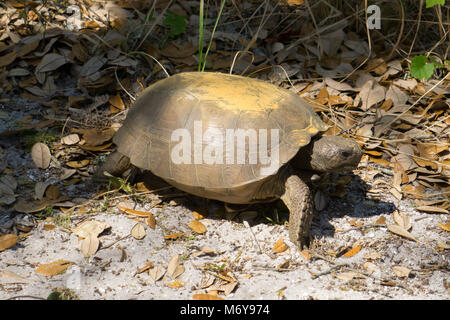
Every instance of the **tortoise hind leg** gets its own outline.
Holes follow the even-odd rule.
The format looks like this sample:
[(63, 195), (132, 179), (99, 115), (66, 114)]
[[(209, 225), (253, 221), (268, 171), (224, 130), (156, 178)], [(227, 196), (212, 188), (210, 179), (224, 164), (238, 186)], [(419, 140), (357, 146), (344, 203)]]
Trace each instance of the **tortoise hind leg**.
[(284, 194), (280, 197), (290, 211), (289, 224), (289, 234), (290, 240), (294, 243), (301, 249), (309, 242), (309, 231), (311, 226), (313, 215), (313, 206), (312, 197), (309, 188), (303, 180), (298, 176), (296, 174), (290, 173), (285, 180), (285, 187)]
[(106, 177), (104, 173), (105, 171), (114, 176), (120, 177), (125, 171), (131, 167), (130, 159), (117, 151), (115, 151), (108, 156), (104, 164), (100, 167), (96, 173), (96, 177), (101, 179)]

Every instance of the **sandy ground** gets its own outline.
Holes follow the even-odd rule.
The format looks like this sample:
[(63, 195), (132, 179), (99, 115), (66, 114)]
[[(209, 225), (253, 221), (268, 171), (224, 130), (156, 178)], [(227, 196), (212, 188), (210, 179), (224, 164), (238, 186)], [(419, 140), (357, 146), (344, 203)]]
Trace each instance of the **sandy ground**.
[[(83, 299), (193, 299), (194, 295), (213, 291), (226, 299), (450, 299), (449, 250), (442, 248), (442, 242), (448, 246), (448, 232), (441, 229), (437, 222), (447, 223), (448, 215), (417, 212), (411, 200), (398, 200), (387, 193), (376, 194), (376, 199), (367, 193), (374, 176), (372, 168), (360, 166), (346, 186), (346, 194), (341, 198), (330, 197), (328, 207), (316, 212), (311, 232), (313, 240), (309, 249), (310, 259), (288, 240), (288, 229), (282, 218), (275, 224), (260, 213), (267, 210), (274, 212), (275, 205), (261, 205), (248, 208), (239, 213), (224, 213), (223, 204), (181, 194), (175, 189), (166, 190), (165, 196), (151, 194), (133, 199), (123, 193), (110, 195), (107, 204), (103, 199), (84, 207), (88, 211), (66, 215), (55, 206), (50, 220), (38, 219), (36, 215), (17, 213), (8, 206), (3, 206), (0, 216), (0, 234), (19, 232), (17, 226), (32, 226), (31, 231), (14, 246), (0, 253), (0, 299), (22, 299), (45, 298), (56, 289), (70, 289), (71, 296)], [(54, 165), (45, 170), (34, 168), (29, 152), (18, 147), (14, 139), (2, 140), (2, 161), (6, 162), (16, 180), (29, 182), (17, 188), (20, 199), (33, 196), (27, 190), (37, 182), (54, 182), (63, 194), (72, 197), (73, 203), (90, 199), (99, 185), (87, 178), (85, 182), (67, 187), (56, 178), (59, 171)], [(110, 227), (99, 235), (100, 249), (90, 258), (83, 257), (79, 237), (63, 226), (71, 228), (88, 219), (106, 222)], [(139, 240), (127, 235), (138, 221), (118, 210), (119, 205), (153, 213), (156, 221), (155, 230), (144, 224), (145, 237)], [(395, 235), (386, 229), (386, 224), (394, 224), (393, 213), (396, 209), (411, 218), (411, 233), (418, 242)], [(173, 256), (180, 256), (181, 274), (177, 277), (166, 274), (155, 282), (148, 272), (136, 272), (150, 263), (166, 270)], [(74, 262), (63, 274), (47, 277), (36, 272), (39, 265), (53, 262), (62, 259)], [(203, 234), (197, 234), (188, 226), (193, 219), (192, 210), (208, 210), (209, 216), (201, 221), (208, 230)], [(271, 249), (281, 237), (289, 249), (277, 254)], [(342, 255), (344, 249), (358, 246), (362, 249), (350, 258)], [(185, 234), (174, 240), (165, 240), (164, 236), (176, 232)], [(398, 266), (407, 268), (409, 274), (403, 276), (394, 270)], [(378, 177), (389, 181), (390, 176), (380, 171)], [(58, 226), (51, 230), (44, 230), (46, 223)], [(387, 221), (379, 226), (375, 223), (384, 216)]]

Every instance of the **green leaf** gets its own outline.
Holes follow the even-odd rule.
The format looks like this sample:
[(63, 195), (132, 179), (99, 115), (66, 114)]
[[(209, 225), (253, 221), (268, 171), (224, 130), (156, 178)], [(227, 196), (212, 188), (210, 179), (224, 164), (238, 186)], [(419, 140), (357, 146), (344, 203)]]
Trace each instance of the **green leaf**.
[(170, 28), (169, 35), (170, 37), (174, 37), (184, 33), (187, 24), (186, 21), (186, 17), (181, 15), (175, 14), (169, 11), (166, 16), (163, 22), (163, 25), (171, 27)]
[(445, 5), (445, 0), (426, 0), (426, 8), (428, 8), (433, 7), (433, 6), (438, 4), (439, 5), (443, 5), (441, 6)]
[(427, 62), (427, 58), (423, 55), (418, 55), (413, 58), (411, 64), (410, 68), (411, 74), (414, 77), (420, 80), (426, 78), (424, 79), (429, 79), (432, 75), (435, 69), (435, 65), (433, 63), (429, 63)]

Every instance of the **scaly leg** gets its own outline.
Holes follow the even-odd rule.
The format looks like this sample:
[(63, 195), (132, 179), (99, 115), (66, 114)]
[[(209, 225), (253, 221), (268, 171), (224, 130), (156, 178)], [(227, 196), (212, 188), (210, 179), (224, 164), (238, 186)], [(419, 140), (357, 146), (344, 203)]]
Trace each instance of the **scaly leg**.
[(289, 226), (289, 234), (290, 240), (294, 243), (301, 249), (309, 242), (309, 233), (313, 216), (313, 203), (311, 194), (308, 186), (294, 173), (290, 173), (285, 180), (285, 193), (280, 197), (290, 211)]
[(105, 171), (114, 176), (119, 177), (128, 169), (131, 167), (129, 158), (116, 151), (108, 156), (105, 162), (98, 170), (95, 175), (99, 180), (106, 177), (104, 174)]

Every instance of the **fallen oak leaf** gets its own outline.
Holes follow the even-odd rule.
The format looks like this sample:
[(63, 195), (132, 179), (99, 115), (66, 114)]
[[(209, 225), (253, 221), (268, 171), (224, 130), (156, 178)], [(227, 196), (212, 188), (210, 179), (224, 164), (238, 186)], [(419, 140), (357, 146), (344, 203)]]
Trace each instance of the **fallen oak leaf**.
[(134, 225), (130, 233), (132, 237), (138, 240), (139, 240), (143, 239), (146, 235), (146, 232), (144, 226), (140, 223), (138, 223)]
[(96, 235), (89, 233), (87, 237), (82, 241), (81, 247), (81, 251), (86, 258), (93, 256), (97, 251), (99, 247), (100, 242)]
[(185, 285), (184, 282), (183, 282), (179, 280), (175, 280), (171, 283), (167, 284), (167, 286), (172, 288), (177, 289), (184, 286)]
[(194, 294), (193, 297), (194, 300), (224, 300), (224, 299), (216, 295), (210, 294)]
[(348, 251), (344, 254), (342, 255), (347, 258), (348, 258), (353, 256), (359, 252), (361, 250), (362, 246), (361, 245), (357, 245), (359, 246), (354, 247)]
[(31, 150), (31, 156), (34, 163), (37, 168), (45, 169), (49, 167), (51, 156), (50, 151), (47, 145), (43, 143), (39, 142), (34, 144)]
[(92, 151), (102, 151), (108, 148), (112, 145), (112, 142), (97, 146), (84, 145), (80, 145), (80, 146), (83, 150)]
[(199, 234), (207, 233), (206, 232), (207, 230), (204, 224), (199, 221), (195, 220), (192, 220), (189, 225), (190, 228), (195, 232)]
[(174, 255), (169, 262), (167, 269), (167, 274), (174, 279), (176, 278), (183, 273), (185, 269), (184, 268), (181, 264), (180, 266), (180, 259), (181, 259), (179, 255)]
[(5, 250), (13, 246), (17, 243), (18, 239), (18, 236), (14, 234), (6, 234), (1, 236), (0, 237), (0, 252)]
[(420, 206), (415, 208), (419, 211), (439, 213), (449, 214), (449, 211), (443, 208), (432, 206)]
[(140, 274), (148, 270), (153, 267), (153, 263), (151, 262), (147, 262), (147, 263), (144, 267), (140, 268), (136, 271), (135, 275), (138, 274)]
[(152, 213), (148, 212), (141, 211), (127, 208), (122, 206), (119, 206), (118, 208), (125, 213), (136, 216), (141, 217), (147, 217), (152, 216)]
[(40, 264), (35, 271), (35, 272), (43, 275), (49, 277), (57, 275), (66, 271), (70, 266), (74, 264), (75, 263), (70, 261), (64, 260), (58, 260), (48, 264)]
[(156, 225), (156, 221), (153, 215), (154, 214), (150, 214), (147, 219), (146, 222), (149, 227), (153, 229), (155, 229)]
[(440, 227), (442, 229), (446, 231), (450, 232), (450, 222), (447, 222), (445, 225), (440, 222), (438, 222), (438, 224)]
[(393, 218), (397, 225), (398, 225), (407, 231), (411, 229), (412, 225), (411, 224), (411, 220), (409, 216), (408, 216), (404, 213), (397, 210), (393, 212)]
[(288, 247), (284, 241), (283, 237), (282, 239), (281, 237), (275, 244), (273, 248), (272, 249), (274, 252), (279, 253), (286, 251), (288, 248)]
[(175, 240), (179, 238), (185, 234), (183, 233), (171, 233), (169, 234), (164, 236), (164, 239), (167, 240)]
[(392, 225), (387, 225), (387, 229), (391, 232), (395, 234), (418, 242), (418, 240), (411, 234), (406, 230), (398, 225), (396, 225), (390, 224)]
[(67, 145), (73, 145), (79, 142), (80, 140), (78, 134), (70, 134), (66, 136), (65, 135), (62, 139), (61, 137), (61, 143)]
[(74, 161), (70, 161), (66, 162), (66, 165), (72, 168), (81, 168), (87, 166), (90, 162), (90, 160), (88, 159), (82, 159), (84, 160)]
[(164, 268), (160, 266), (156, 266), (151, 269), (150, 268), (149, 272), (148, 272), (150, 276), (155, 282), (159, 280), (164, 276), (165, 272), (166, 272)]
[(395, 274), (400, 278), (404, 278), (408, 277), (411, 271), (411, 269), (401, 266), (393, 266), (392, 269)]
[(100, 234), (105, 230), (111, 227), (110, 226), (110, 225), (104, 222), (95, 220), (87, 220), (89, 221), (85, 221), (75, 228), (72, 229), (72, 232), (79, 236), (79, 237), (86, 238), (91, 234), (95, 236), (96, 237)]

